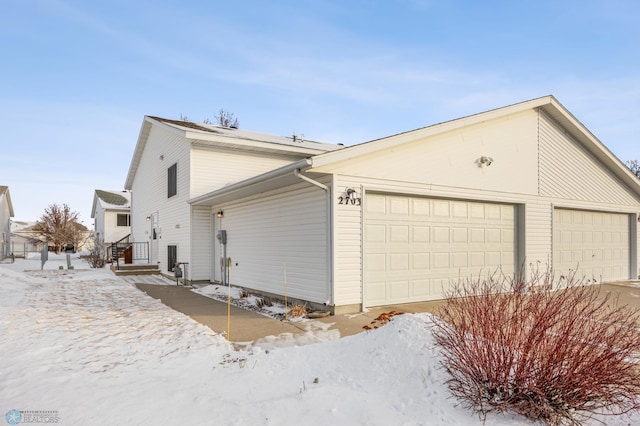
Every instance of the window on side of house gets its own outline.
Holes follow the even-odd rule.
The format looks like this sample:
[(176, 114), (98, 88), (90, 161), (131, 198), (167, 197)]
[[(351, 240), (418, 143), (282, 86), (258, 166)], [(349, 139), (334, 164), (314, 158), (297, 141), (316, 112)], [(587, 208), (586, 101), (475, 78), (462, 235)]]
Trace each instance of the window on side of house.
[(167, 267), (169, 272), (173, 272), (176, 264), (177, 262), (177, 246), (175, 245), (168, 245), (167, 248), (168, 259), (167, 257), (168, 264)]
[(126, 227), (130, 226), (130, 215), (128, 214), (117, 214), (117, 226), (120, 227)]
[(169, 198), (177, 194), (177, 163), (174, 164), (168, 168), (168, 198)]

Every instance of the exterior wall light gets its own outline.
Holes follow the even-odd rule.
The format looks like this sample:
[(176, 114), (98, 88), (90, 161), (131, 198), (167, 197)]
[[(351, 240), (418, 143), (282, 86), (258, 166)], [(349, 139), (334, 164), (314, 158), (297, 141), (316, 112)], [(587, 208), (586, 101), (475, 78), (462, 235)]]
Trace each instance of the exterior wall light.
[(148, 222), (151, 220), (151, 216), (146, 216), (145, 220)]
[(490, 166), (493, 162), (494, 161), (492, 157), (486, 156), (481, 156), (480, 161), (481, 164), (483, 165)]
[(219, 210), (216, 214), (216, 217), (219, 219), (223, 218), (224, 215), (223, 210)]

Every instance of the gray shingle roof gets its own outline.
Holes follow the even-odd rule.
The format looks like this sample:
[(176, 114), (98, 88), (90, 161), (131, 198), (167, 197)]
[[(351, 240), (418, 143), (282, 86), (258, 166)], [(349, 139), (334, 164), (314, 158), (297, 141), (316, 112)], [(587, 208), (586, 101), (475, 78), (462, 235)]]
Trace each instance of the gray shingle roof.
[(129, 204), (129, 200), (125, 197), (117, 193), (113, 192), (106, 191), (100, 190), (96, 190), (96, 195), (103, 201), (108, 204), (119, 206), (126, 206)]

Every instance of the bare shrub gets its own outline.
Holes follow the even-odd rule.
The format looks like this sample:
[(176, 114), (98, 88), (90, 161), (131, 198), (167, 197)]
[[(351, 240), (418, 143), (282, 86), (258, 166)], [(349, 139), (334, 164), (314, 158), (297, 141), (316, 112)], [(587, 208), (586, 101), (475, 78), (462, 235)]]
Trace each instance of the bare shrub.
[(551, 270), (541, 274), (532, 271), (532, 277), (527, 283), (521, 277), (509, 278), (497, 273), (486, 277), (459, 282), (437, 315), (443, 320), (435, 323), (434, 335), (443, 355), (442, 365), (449, 375), (448, 386), (453, 395), (484, 419), (489, 412), (515, 412), (535, 421), (554, 425), (579, 423), (597, 413), (622, 414), (640, 407), (640, 370), (635, 363), (640, 347), (640, 334), (637, 327), (638, 315), (625, 306), (620, 306), (608, 294), (600, 295), (598, 286), (585, 286), (573, 276), (563, 277), (555, 283)]
[(98, 239), (94, 239), (92, 247), (87, 257), (85, 257), (91, 268), (103, 268), (107, 262), (107, 255), (105, 246), (103, 242)]

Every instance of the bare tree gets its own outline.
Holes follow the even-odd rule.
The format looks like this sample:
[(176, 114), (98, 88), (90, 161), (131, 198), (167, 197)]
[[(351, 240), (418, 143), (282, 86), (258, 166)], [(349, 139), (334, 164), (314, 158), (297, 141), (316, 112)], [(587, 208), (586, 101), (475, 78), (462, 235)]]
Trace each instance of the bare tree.
[(53, 247), (56, 253), (60, 253), (61, 249), (68, 244), (72, 244), (76, 247), (83, 238), (83, 233), (88, 229), (78, 221), (78, 213), (70, 209), (68, 205), (64, 204), (61, 206), (53, 204), (46, 208), (44, 213), (34, 227), (34, 231), (45, 237), (50, 246)]
[[(214, 116), (217, 125), (224, 127), (231, 128), (238, 128), (239, 124), (238, 119), (234, 117), (234, 114), (227, 111), (221, 108), (218, 113)], [(204, 122), (207, 123), (208, 119)]]
[(639, 178), (640, 178), (640, 162), (637, 160), (632, 160), (624, 162), (626, 165), (631, 171), (634, 174)]

